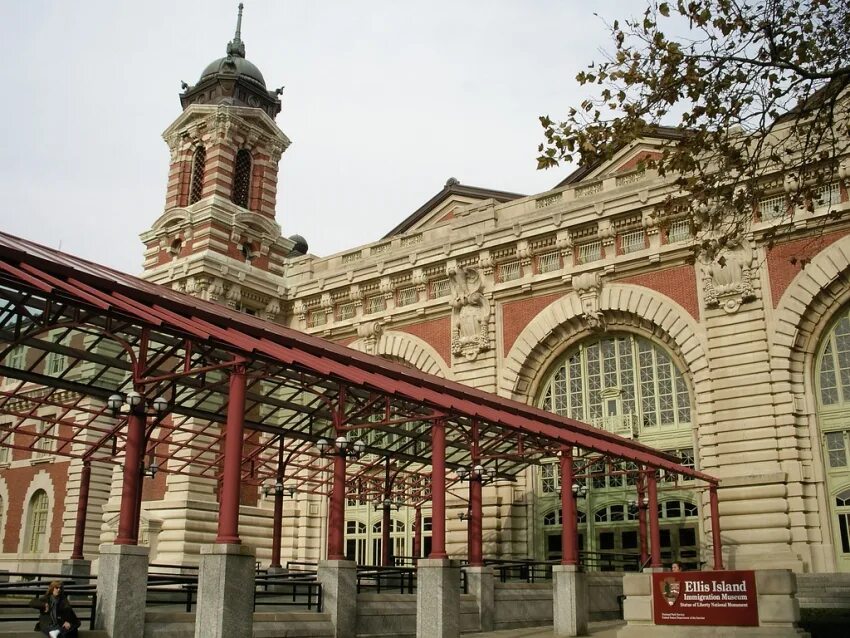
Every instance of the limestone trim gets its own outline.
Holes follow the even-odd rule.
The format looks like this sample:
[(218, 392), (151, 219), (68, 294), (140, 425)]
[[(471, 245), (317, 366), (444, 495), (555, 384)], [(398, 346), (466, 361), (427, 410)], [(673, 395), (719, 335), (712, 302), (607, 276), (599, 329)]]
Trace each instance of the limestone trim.
[(452, 379), (449, 367), (433, 347), (423, 340), (415, 336), (399, 331), (382, 331), (372, 345), (369, 337), (361, 338), (349, 344), (350, 348), (361, 352), (374, 354), (380, 356), (402, 360), (423, 372), (447, 379)]
[(0, 553), (2, 553), (5, 541), (5, 532), (9, 522), (8, 514), (9, 510), (9, 490), (5, 477), (0, 477)]
[[(684, 308), (667, 297), (647, 288), (625, 284), (609, 283), (599, 292), (598, 311), (602, 316), (607, 330), (633, 332), (664, 344), (675, 354), (688, 374), (696, 402), (702, 409), (710, 400), (711, 392), (706, 353), (707, 349), (696, 322)], [(543, 309), (516, 338), (513, 346), (503, 362), (498, 391), (500, 395), (524, 402), (534, 401), (544, 373), (555, 360), (575, 342), (600, 334), (588, 326), (584, 318), (585, 310), (577, 292), (571, 292)], [(699, 409), (701, 425), (711, 421), (711, 410)]]
[(771, 375), (776, 389), (774, 409), (777, 418), (796, 427), (799, 479), (806, 483), (814, 483), (815, 489), (806, 500), (803, 512), (819, 519), (817, 524), (807, 526), (807, 542), (823, 546), (823, 551), (813, 550), (814, 571), (835, 570), (835, 555), (831, 548), (832, 516), (822, 453), (820, 447), (820, 425), (818, 421), (815, 377), (816, 356), (822, 340), (838, 312), (850, 302), (850, 236), (845, 236), (824, 249), (792, 280), (776, 307), (771, 352)]
[(22, 502), (22, 515), (21, 520), (22, 530), (18, 544), (18, 555), (32, 556), (32, 553), (25, 551), (32, 531), (30, 528), (31, 524), (30, 508), (33, 495), (39, 490), (44, 490), (47, 496), (48, 502), (46, 522), (46, 527), (43, 552), (38, 555), (48, 555), (52, 553), (50, 549), (52, 539), (54, 510), (56, 498), (54, 484), (47, 471), (41, 470), (32, 478)]

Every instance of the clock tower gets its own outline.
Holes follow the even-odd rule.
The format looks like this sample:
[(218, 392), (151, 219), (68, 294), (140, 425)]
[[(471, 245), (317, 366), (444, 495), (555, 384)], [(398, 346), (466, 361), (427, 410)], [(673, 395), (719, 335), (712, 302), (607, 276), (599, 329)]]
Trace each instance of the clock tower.
[(279, 320), (283, 287), (283, 262), (290, 253), (306, 250), (303, 243), (284, 238), (275, 217), (275, 210), (279, 159), (291, 142), (274, 121), (281, 109), (280, 90), (269, 91), (261, 71), (245, 57), (245, 44), (241, 38), (242, 8), (240, 3), (235, 35), (226, 48), (226, 55), (208, 64), (193, 87), (184, 83), (180, 99), (182, 112), (163, 134), (171, 156), (164, 212), (141, 237), (145, 245), (144, 277), (172, 288), (271, 320)]

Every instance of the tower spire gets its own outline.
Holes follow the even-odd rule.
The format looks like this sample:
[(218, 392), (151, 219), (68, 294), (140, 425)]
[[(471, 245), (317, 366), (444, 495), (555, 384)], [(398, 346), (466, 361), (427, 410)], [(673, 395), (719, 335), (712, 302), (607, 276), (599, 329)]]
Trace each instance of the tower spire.
[(232, 56), (245, 57), (245, 46), (241, 39), (241, 27), (244, 3), (240, 3), (238, 6), (238, 13), (236, 29), (234, 38), (227, 46), (227, 55)]

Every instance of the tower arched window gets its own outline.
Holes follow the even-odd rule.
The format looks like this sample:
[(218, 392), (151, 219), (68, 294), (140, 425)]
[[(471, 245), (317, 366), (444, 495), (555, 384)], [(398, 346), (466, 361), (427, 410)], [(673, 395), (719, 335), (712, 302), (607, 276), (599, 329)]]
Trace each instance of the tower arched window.
[(250, 181), (252, 165), (252, 159), (249, 151), (245, 149), (240, 149), (237, 153), (235, 161), (235, 166), (231, 201), (239, 206), (248, 208)]
[(206, 150), (204, 146), (198, 146), (195, 150), (192, 165), (192, 176), (190, 190), (190, 195), (189, 204), (194, 204), (202, 198), (203, 194), (203, 185), (205, 173), (206, 154)]
[(29, 553), (41, 553), (46, 551), (46, 547), (48, 508), (48, 498), (47, 494), (44, 490), (40, 489), (34, 492), (29, 502), (27, 526), (28, 533), (26, 546)]

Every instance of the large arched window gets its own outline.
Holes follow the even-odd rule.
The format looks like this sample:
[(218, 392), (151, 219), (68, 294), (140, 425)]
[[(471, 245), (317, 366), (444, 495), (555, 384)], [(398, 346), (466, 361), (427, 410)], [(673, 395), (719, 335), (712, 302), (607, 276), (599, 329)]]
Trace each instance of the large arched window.
[(203, 190), (205, 173), (206, 151), (204, 146), (198, 146), (195, 150), (193, 157), (189, 204), (193, 204), (199, 201), (203, 195)]
[(816, 361), (816, 378), (818, 406), (818, 418), (821, 434), (822, 455), (826, 478), (828, 499), (837, 568), (841, 571), (850, 571), (850, 312), (844, 308), (823, 339)]
[[(692, 467), (696, 466), (690, 390), (682, 372), (665, 350), (648, 339), (632, 334), (612, 334), (586, 340), (573, 346), (549, 369), (540, 386), (538, 405), (544, 409), (585, 422), (604, 430), (642, 442), (680, 457), (683, 463)], [(576, 483), (584, 488), (579, 502), (585, 513), (580, 517), (578, 542), (587, 569), (638, 569), (639, 556), (638, 509), (629, 506), (637, 499), (637, 465), (630, 461), (590, 456), (577, 465)], [(694, 568), (697, 564), (698, 518), (692, 518), (697, 508), (689, 502), (684, 516), (686, 491), (677, 489), (665, 493), (668, 501), (658, 507), (666, 526), (661, 531), (662, 554), (665, 560), (683, 559)], [(538, 496), (544, 513), (555, 503), (560, 487), (557, 461), (541, 464)], [(561, 552), (557, 518), (543, 518), (537, 532), (538, 556), (557, 560)]]
[(244, 208), (248, 208), (251, 171), (252, 165), (252, 159), (249, 151), (245, 149), (240, 149), (237, 153), (235, 160), (235, 164), (232, 193), (231, 200), (236, 204)]
[(682, 374), (666, 352), (648, 340), (632, 335), (621, 335), (582, 343), (570, 350), (562, 361), (556, 366), (543, 386), (541, 405), (544, 409), (580, 420), (627, 437), (637, 437), (643, 434), (681, 428), (689, 430), (691, 425), (691, 408), (688, 388)]
[(46, 543), (47, 538), (48, 508), (49, 503), (47, 493), (40, 489), (35, 491), (30, 499), (29, 503), (27, 523), (27, 536), (26, 551), (30, 553), (42, 553), (47, 550)]

